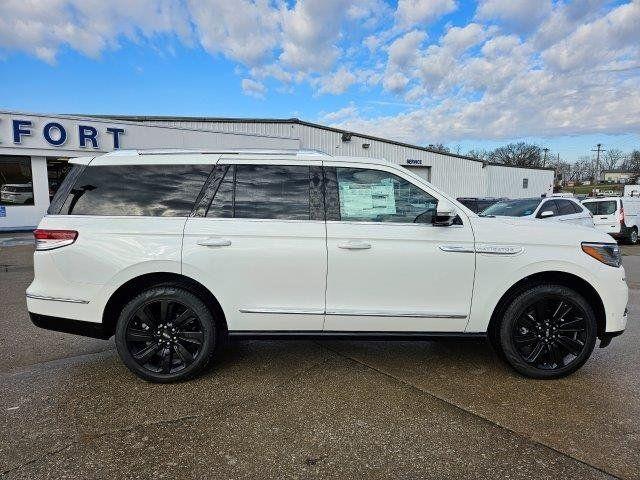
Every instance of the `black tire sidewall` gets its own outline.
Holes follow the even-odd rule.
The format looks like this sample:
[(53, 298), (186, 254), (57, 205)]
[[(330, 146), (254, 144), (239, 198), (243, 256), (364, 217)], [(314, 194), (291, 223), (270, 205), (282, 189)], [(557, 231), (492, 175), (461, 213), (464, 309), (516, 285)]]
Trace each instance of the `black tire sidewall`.
[[(505, 311), (499, 330), (499, 338), (502, 351), (507, 362), (518, 372), (528, 377), (542, 379), (550, 379), (561, 378), (574, 372), (582, 366), (589, 358), (594, 348), (597, 337), (597, 323), (593, 310), (586, 300), (577, 292), (567, 287), (559, 285), (539, 285), (522, 292), (516, 296)], [(586, 347), (574, 361), (562, 368), (551, 370), (541, 369), (527, 363), (516, 350), (512, 333), (517, 320), (528, 306), (537, 301), (551, 296), (569, 300), (584, 310), (587, 329)]]
[[(195, 375), (207, 366), (215, 351), (217, 338), (216, 329), (216, 323), (210, 311), (202, 300), (194, 294), (183, 288), (172, 286), (158, 286), (146, 289), (129, 301), (123, 308), (118, 319), (115, 335), (116, 348), (122, 361), (133, 373), (146, 380), (158, 383), (169, 383), (187, 379)], [(137, 363), (128, 348), (125, 339), (126, 328), (133, 313), (145, 304), (164, 299), (180, 302), (192, 309), (200, 321), (204, 335), (202, 349), (194, 362), (182, 371), (170, 374), (164, 374), (150, 371)]]
[[(630, 232), (629, 235), (628, 240), (629, 244), (634, 245), (636, 245), (638, 242), (638, 232), (636, 227), (633, 227)], [(635, 234), (635, 242), (634, 239), (634, 232)]]

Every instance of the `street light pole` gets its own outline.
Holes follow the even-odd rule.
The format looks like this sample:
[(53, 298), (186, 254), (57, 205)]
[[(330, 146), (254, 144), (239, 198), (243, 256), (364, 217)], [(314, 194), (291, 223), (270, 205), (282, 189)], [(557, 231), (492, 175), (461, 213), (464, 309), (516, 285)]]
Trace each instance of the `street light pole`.
[(602, 148), (602, 145), (603, 144), (599, 143), (595, 146), (598, 148), (590, 150), (597, 153), (596, 164), (595, 180), (599, 182), (600, 180), (600, 153), (606, 151), (606, 150)]

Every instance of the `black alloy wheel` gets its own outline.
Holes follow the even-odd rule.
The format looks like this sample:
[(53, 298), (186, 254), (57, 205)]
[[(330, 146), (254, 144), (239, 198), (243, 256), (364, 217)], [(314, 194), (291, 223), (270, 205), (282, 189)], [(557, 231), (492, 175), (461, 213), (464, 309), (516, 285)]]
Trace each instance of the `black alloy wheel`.
[(516, 321), (512, 334), (514, 343), (519, 354), (528, 364), (540, 369), (550, 370), (562, 368), (578, 358), (586, 346), (587, 327), (584, 313), (581, 308), (567, 299), (547, 297), (537, 301), (524, 311)]
[(516, 297), (506, 311), (500, 330), (500, 344), (506, 360), (518, 371), (524, 375), (536, 378), (559, 378), (567, 375), (578, 369), (587, 360), (594, 348), (596, 339), (596, 322), (593, 310), (581, 295), (569, 288), (557, 285), (540, 285), (521, 293)]
[(158, 382), (168, 382), (187, 378), (204, 368), (212, 355), (215, 344), (215, 328), (213, 319), (209, 311), (201, 300), (186, 290), (170, 287), (157, 287), (148, 290), (134, 298), (124, 308), (119, 319), (116, 335), (118, 351), (125, 364), (135, 373), (145, 379)]

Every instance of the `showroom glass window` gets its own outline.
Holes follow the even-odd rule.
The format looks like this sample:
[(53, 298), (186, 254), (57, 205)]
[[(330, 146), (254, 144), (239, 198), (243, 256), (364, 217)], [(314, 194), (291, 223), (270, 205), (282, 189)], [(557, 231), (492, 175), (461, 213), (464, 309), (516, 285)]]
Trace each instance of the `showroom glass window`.
[(27, 156), (14, 156), (0, 155), (0, 205), (9, 206), (33, 205), (34, 201), (31, 166), (31, 158)]
[(68, 162), (68, 158), (56, 157), (47, 157), (46, 159), (49, 193), (50, 199), (52, 199), (66, 176), (70, 170), (71, 166)]
[(265, 219), (298, 220), (309, 220), (311, 216), (310, 187), (311, 183), (311, 170), (309, 166), (289, 165), (267, 165), (240, 164), (220, 167), (227, 169), (224, 177), (217, 187), (215, 195), (207, 213), (207, 217), (230, 218)]
[(340, 167), (335, 169), (339, 203), (339, 212), (340, 220), (347, 221), (386, 222), (403, 223), (431, 223), (436, 212), (437, 200), (410, 182), (393, 174), (378, 170)]
[(59, 213), (73, 215), (153, 216), (170, 217), (185, 217), (190, 214), (197, 197), (211, 171), (211, 165), (119, 165), (117, 166), (90, 166), (81, 171), (67, 194)]

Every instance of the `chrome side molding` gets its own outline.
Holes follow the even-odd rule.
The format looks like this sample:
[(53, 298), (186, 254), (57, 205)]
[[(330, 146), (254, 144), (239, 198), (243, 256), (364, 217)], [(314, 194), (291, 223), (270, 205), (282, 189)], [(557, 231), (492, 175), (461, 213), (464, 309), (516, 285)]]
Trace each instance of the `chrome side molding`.
[(240, 308), (239, 313), (281, 314), (286, 315), (290, 314), (313, 315), (350, 316), (396, 317), (427, 318), (438, 318), (461, 319), (467, 318), (466, 314), (419, 311), (399, 311), (367, 310), (345, 309), (335, 309), (331, 310), (315, 309), (281, 308)]
[(74, 298), (56, 297), (44, 295), (30, 293), (26, 293), (26, 297), (28, 298), (40, 300), (53, 301), (81, 304), (88, 304), (90, 300), (78, 299)]
[(324, 315), (325, 313), (324, 309), (313, 309), (291, 308), (240, 308), (239, 311), (241, 313), (249, 313), (272, 314), (285, 314), (318, 315)]
[(523, 252), (524, 248), (520, 246), (512, 245), (477, 244), (473, 247), (465, 245), (439, 245), (439, 249), (444, 252), (461, 253), (478, 253), (496, 255), (515, 255)]

